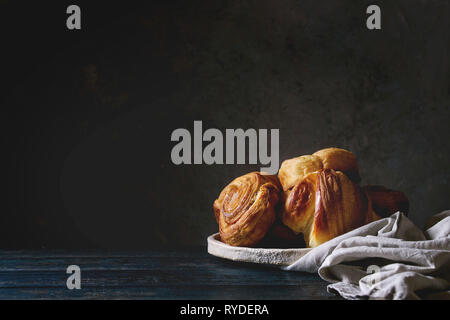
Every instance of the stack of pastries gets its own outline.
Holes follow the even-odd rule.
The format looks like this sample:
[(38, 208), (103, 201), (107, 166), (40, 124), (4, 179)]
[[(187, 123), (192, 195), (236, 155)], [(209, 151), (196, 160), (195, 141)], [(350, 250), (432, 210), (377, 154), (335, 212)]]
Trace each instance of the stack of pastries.
[(237, 178), (224, 188), (213, 204), (214, 214), (219, 227), (220, 237), (223, 242), (233, 246), (252, 246), (273, 241), (281, 245), (315, 247), (333, 238), (366, 224), (400, 211), (407, 214), (409, 206), (408, 199), (402, 192), (391, 190), (381, 186), (359, 186), (360, 178), (356, 157), (352, 152), (337, 148), (327, 148), (310, 155), (305, 155), (284, 161), (277, 175), (253, 172)]

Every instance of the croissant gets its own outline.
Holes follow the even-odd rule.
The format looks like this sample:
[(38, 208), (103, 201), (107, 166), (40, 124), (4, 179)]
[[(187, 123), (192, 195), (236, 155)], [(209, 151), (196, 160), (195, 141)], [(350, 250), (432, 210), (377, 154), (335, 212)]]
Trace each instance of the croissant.
[(276, 176), (257, 172), (253, 172), (237, 178), (224, 188), (217, 199), (214, 202), (213, 207), (217, 223), (219, 224), (220, 237), (223, 242), (233, 246), (252, 246), (259, 242), (266, 234), (274, 222), (276, 217), (276, 211), (275, 207), (281, 198), (281, 187)]
[(358, 183), (360, 180), (359, 172), (356, 158), (354, 154), (348, 150), (337, 148), (327, 148), (318, 151), (311, 155), (306, 155), (283, 161), (278, 174), (279, 179), (284, 191), (288, 190), (294, 186), (300, 181), (304, 179), (309, 174), (324, 169), (332, 169), (341, 171), (351, 178), (354, 182)]
[(401, 209), (407, 211), (408, 201), (403, 193), (376, 186), (360, 187), (352, 181), (342, 172), (331, 169), (323, 169), (309, 174), (290, 189), (284, 192), (284, 204), (281, 217), (283, 223), (296, 233), (303, 233), (306, 245), (310, 247), (315, 247), (331, 239), (368, 223), (379, 219), (383, 216), (393, 213)]

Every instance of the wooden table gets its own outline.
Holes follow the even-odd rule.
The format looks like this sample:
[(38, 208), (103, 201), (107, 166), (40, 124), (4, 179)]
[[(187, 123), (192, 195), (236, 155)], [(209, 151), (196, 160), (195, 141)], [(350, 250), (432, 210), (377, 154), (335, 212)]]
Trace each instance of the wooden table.
[[(339, 299), (334, 295), (326, 292), (327, 283), (314, 274), (282, 271), (274, 268), (250, 264), (233, 262), (210, 256), (203, 247), (201, 250), (190, 251), (131, 253), (82, 252), (16, 251), (0, 251), (0, 299), (170, 299), (208, 300), (213, 299), (280, 299), (284, 300), (299, 299)], [(68, 265), (78, 265), (81, 270), (81, 289), (69, 290), (66, 285), (67, 278), (71, 275), (66, 272)]]

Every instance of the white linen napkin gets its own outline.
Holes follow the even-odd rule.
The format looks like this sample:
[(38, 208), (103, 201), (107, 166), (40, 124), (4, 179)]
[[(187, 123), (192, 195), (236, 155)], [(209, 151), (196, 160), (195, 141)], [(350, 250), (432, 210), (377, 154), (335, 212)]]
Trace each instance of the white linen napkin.
[(390, 216), (363, 226), (333, 239), (317, 247), (284, 269), (293, 271), (316, 272), (325, 280), (332, 283), (328, 287), (328, 291), (338, 293), (346, 299), (413, 299), (430, 298), (435, 299), (450, 298), (450, 209), (431, 218), (427, 229), (423, 232), (417, 227), (402, 213), (398, 212)]

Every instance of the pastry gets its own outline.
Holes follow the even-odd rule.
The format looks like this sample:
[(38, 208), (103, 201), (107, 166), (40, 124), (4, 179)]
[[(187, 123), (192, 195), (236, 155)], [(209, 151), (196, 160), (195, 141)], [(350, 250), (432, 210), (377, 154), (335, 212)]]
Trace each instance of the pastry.
[(214, 213), (219, 226), (220, 237), (223, 242), (233, 246), (252, 246), (259, 242), (268, 232), (275, 220), (276, 216), (276, 207), (281, 197), (281, 188), (278, 181), (277, 176), (257, 172), (253, 172), (237, 178), (225, 187), (213, 204)]
[(284, 191), (291, 189), (295, 185), (309, 174), (324, 169), (332, 169), (341, 171), (347, 175), (352, 180), (357, 183), (360, 181), (359, 171), (355, 155), (351, 152), (344, 149), (336, 148), (327, 148), (318, 151), (311, 155), (305, 155), (287, 160), (283, 161), (278, 174), (279, 179)]
[(348, 150), (336, 148), (328, 148), (317, 151), (311, 155), (306, 155), (287, 160), (282, 163), (278, 176), (255, 172), (250, 173), (237, 178), (224, 188), (213, 204), (214, 214), (219, 227), (221, 240), (225, 243), (234, 246), (247, 246), (288, 247), (315, 247), (333, 238), (371, 222), (399, 211), (407, 213), (409, 206), (408, 199), (402, 192), (391, 190), (381, 186), (359, 186), (360, 177), (355, 155)]
[(330, 169), (324, 169), (308, 174), (290, 189), (284, 192), (284, 203), (281, 216), (282, 222), (297, 234), (302, 232), (307, 247), (315, 247), (333, 238), (399, 210), (407, 208), (408, 200), (403, 193), (376, 186), (360, 187), (348, 178), (343, 172)]
[(400, 211), (406, 215), (408, 214), (409, 208), (409, 202), (407, 197), (403, 192), (391, 190), (383, 186), (368, 185), (370, 186), (364, 186), (363, 189), (371, 200), (373, 209), (379, 216), (383, 218), (388, 216), (398, 211)]

